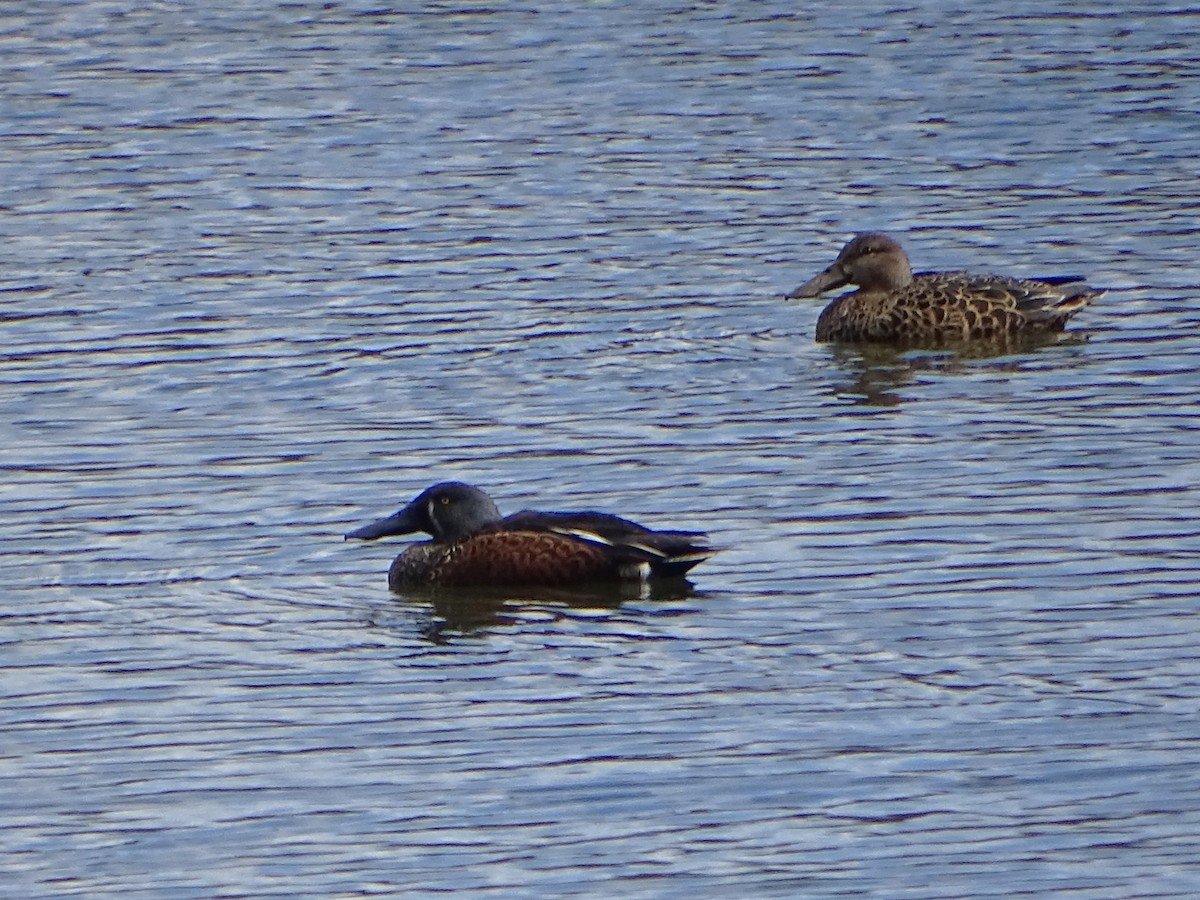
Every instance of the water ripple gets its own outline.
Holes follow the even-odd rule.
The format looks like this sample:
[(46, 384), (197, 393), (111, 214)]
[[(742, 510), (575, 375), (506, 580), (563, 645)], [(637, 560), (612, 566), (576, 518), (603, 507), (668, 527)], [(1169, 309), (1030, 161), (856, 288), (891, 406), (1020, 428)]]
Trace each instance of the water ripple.
[[(1, 706), (5, 883), (19, 896), (349, 895), (452, 891), (486, 895), (754, 896), (1059, 894), (1162, 897), (1196, 895), (1198, 616), (1196, 213), (1197, 16), (1143, 1), (1113, 12), (1041, 5), (731, 9), (685, 5), (386, 9), (362, 2), (273, 6), (225, 0), (200, 14), (117, 0), (33, 5), (0, 13), (5, 203), (0, 368), (4, 702)], [(695, 571), (690, 593), (441, 598), (389, 596), (384, 573), (397, 546), (342, 543), (342, 533), (445, 477), (485, 484), (503, 508), (607, 508), (659, 527), (707, 527), (722, 551)], [(780, 299), (857, 230), (895, 230), (920, 268), (1083, 273), (1110, 292), (1078, 317), (1067, 340), (997, 355), (879, 352), (813, 343), (818, 306)]]

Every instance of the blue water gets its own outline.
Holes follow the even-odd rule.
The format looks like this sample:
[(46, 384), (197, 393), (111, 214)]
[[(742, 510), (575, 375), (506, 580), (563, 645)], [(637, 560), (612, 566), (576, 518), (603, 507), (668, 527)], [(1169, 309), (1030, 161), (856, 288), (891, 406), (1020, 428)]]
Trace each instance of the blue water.
[[(1194, 487), (1200, 480), (1200, 265), (1196, 264), (1200, 14), (1149, 2), (1111, 11), (1065, 3), (858, 5), (798, 12), (793, 5), (580, 4), (577, 8), (220, 1), (203, 7), (86, 0), (0, 8), (0, 327), (0, 573), (7, 587), (0, 644), (0, 870), (13, 897), (424, 896), (826, 897), (1193, 896), (1199, 893), (1200, 528)], [(402, 543), (345, 544), (340, 535), (449, 477), (485, 485), (503, 510), (601, 508), (659, 527), (707, 528), (722, 552), (695, 570), (691, 595), (440, 603), (387, 593), (385, 570)], [(1076, 318), (1065, 341), (1000, 357), (881, 353), (815, 344), (816, 304), (781, 297), (829, 262), (850, 233), (891, 231), (921, 269), (963, 268), (1023, 275), (1080, 272), (1110, 293)]]

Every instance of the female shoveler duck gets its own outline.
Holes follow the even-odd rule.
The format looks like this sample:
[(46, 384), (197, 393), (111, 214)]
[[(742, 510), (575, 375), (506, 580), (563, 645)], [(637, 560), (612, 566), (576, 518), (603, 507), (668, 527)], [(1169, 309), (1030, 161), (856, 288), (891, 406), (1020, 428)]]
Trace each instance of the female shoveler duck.
[(1078, 276), (1033, 280), (956, 272), (912, 273), (908, 257), (897, 241), (881, 232), (858, 235), (847, 244), (828, 268), (786, 296), (790, 299), (816, 297), (824, 292), (851, 284), (859, 289), (834, 299), (818, 317), (815, 338), (819, 341), (935, 343), (972, 340), (997, 340), (1021, 335), (1050, 334), (1062, 331), (1070, 317), (1104, 292), (1087, 287)]
[(459, 482), (443, 482), (430, 487), (395, 514), (346, 534), (345, 538), (372, 540), (383, 536), (427, 532), (434, 540), (412, 545), (396, 558), (389, 569), (389, 587), (394, 591), (417, 587), (501, 587), (524, 586), (563, 587), (597, 582), (644, 581), (654, 578), (679, 578), (713, 552), (704, 533), (685, 531), (654, 531), (617, 516), (595, 512), (542, 512), (525, 510), (503, 518), (491, 498), (479, 488)]

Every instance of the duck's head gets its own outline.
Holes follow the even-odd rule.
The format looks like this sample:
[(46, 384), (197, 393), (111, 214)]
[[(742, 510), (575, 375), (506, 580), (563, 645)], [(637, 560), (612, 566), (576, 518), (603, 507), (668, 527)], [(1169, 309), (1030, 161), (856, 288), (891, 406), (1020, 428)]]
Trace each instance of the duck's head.
[(492, 499), (482, 489), (460, 482), (444, 482), (429, 487), (395, 514), (347, 533), (344, 538), (371, 540), (386, 536), (424, 532), (430, 534), (436, 542), (453, 542), (464, 538), (486, 526), (500, 520), (501, 516)]
[(898, 242), (884, 233), (865, 233), (857, 236), (844, 246), (833, 263), (819, 274), (787, 295), (787, 299), (811, 298), (831, 290), (851, 284), (868, 291), (880, 290), (891, 291), (901, 289), (912, 281), (912, 272), (907, 255)]

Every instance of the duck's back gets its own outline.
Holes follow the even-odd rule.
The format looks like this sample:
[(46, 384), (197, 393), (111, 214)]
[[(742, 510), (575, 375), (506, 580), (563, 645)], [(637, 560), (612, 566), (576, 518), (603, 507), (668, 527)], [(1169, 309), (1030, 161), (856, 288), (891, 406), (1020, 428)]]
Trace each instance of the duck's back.
[(565, 536), (543, 531), (525, 531), (489, 530), (452, 544), (421, 543), (411, 546), (394, 561), (389, 571), (389, 585), (393, 591), (416, 587), (462, 587), (483, 586), (506, 587), (537, 585), (552, 587), (613, 579), (618, 574), (609, 556), (603, 549)]
[(611, 514), (591, 511), (575, 512), (554, 512), (522, 511), (507, 517), (500, 527), (507, 529), (526, 528), (562, 536), (603, 550), (611, 566), (617, 569), (619, 578), (631, 577), (629, 573), (640, 566), (647, 566), (646, 573), (663, 577), (680, 577), (712, 553), (705, 532), (651, 529), (630, 520)]
[(679, 577), (712, 553), (702, 533), (682, 531), (655, 531), (618, 516), (593, 512), (569, 513), (521, 511), (484, 528), (466, 538), (452, 543), (425, 542), (412, 545), (396, 558), (389, 571), (389, 584), (393, 591), (416, 587), (529, 586), (559, 587), (594, 582), (641, 580), (649, 576)]
[(822, 341), (922, 342), (999, 339), (1023, 333), (1061, 331), (1071, 316), (1099, 294), (1080, 282), (1055, 283), (958, 272), (917, 274), (908, 285), (893, 291), (860, 290), (832, 301), (817, 320), (816, 339)]

